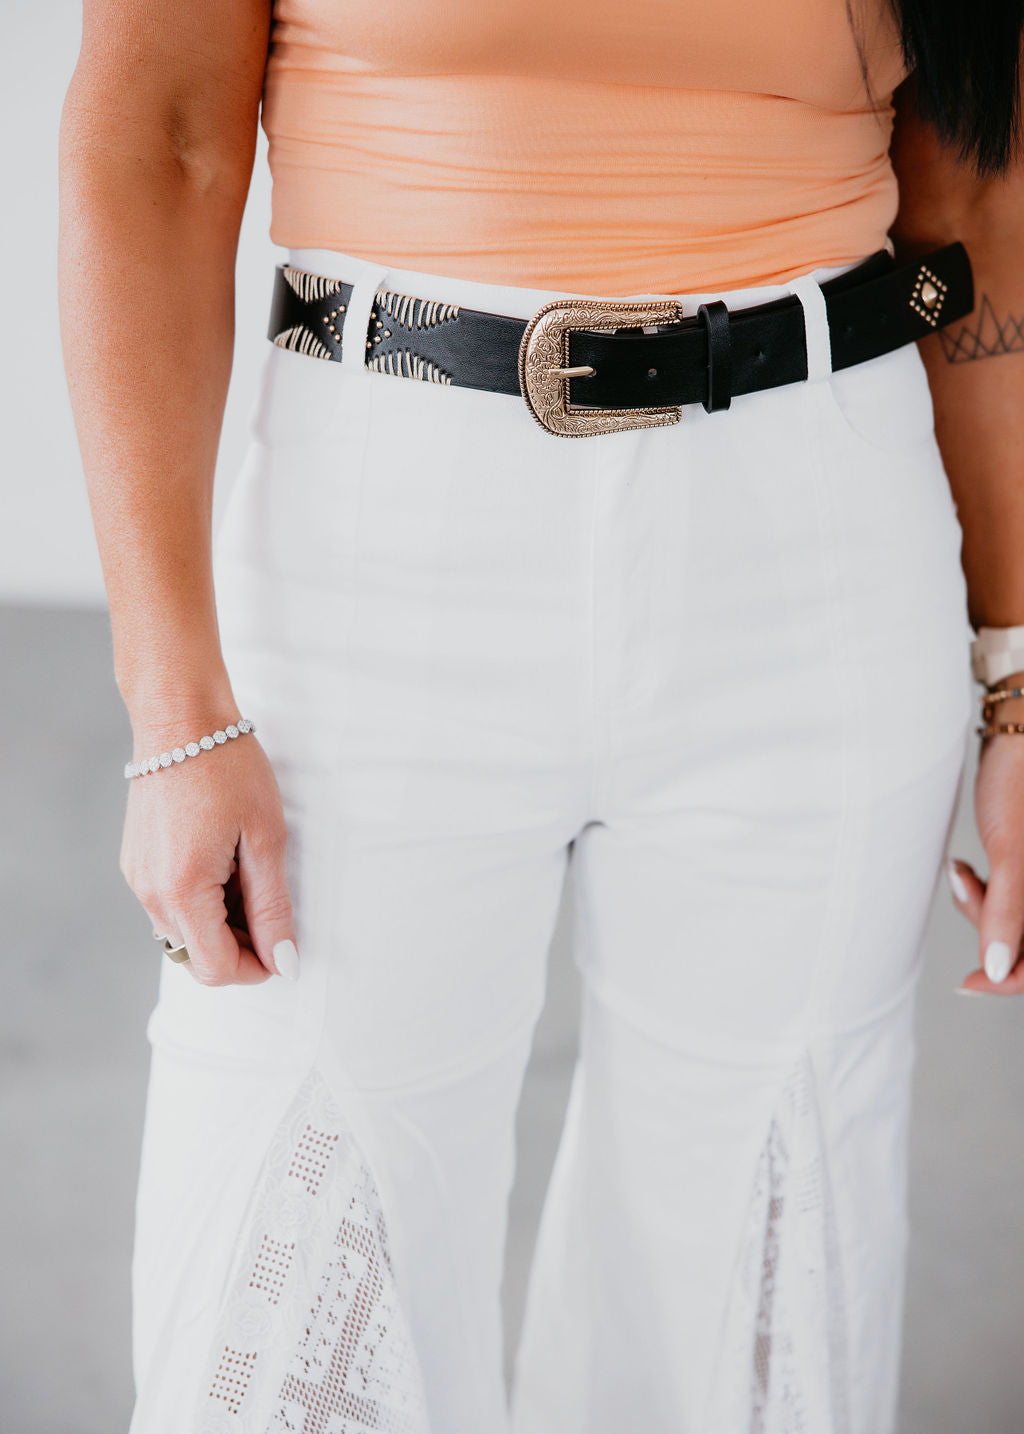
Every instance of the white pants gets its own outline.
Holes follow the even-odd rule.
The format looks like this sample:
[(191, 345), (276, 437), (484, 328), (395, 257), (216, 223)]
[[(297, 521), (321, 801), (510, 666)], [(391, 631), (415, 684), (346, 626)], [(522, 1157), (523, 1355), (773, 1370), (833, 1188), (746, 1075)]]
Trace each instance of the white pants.
[[(675, 427), (566, 441), (543, 432), (518, 398), (367, 371), (360, 331), (378, 286), (525, 318), (555, 294), (399, 271), (331, 251), (297, 250), (292, 264), (354, 281), (341, 366), (269, 345), (246, 458), (217, 534), (215, 570), (223, 643), (235, 692), (274, 765), (285, 805), (301, 980), (208, 990), (168, 961), (148, 1028), (152, 1054), (133, 1264), (136, 1434), (889, 1434), (895, 1423), (906, 1241), (906, 1154), (915, 998), (924, 929), (959, 788), (972, 704), (960, 528), (933, 430), (930, 390), (916, 345), (832, 375), (818, 270), (787, 286), (683, 296), (686, 314), (708, 297), (740, 306), (796, 291), (806, 311), (810, 380), (737, 398), (724, 413), (689, 405)], [(566, 872), (574, 883), (575, 955), (583, 983), (582, 1031), (568, 1114), (542, 1219), (508, 1408), (499, 1299), (517, 1098), (545, 986), (545, 963)]]

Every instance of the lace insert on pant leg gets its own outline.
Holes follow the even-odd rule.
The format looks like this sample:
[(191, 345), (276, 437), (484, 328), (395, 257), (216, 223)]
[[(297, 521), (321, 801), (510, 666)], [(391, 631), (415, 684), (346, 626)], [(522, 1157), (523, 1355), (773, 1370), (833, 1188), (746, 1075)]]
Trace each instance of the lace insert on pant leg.
[(824, 1144), (815, 1097), (813, 1070), (805, 1053), (786, 1079), (759, 1157), (712, 1392), (708, 1434), (737, 1430), (749, 1434), (848, 1434), (844, 1306), (838, 1240)]
[(203, 1383), (196, 1427), (200, 1434), (430, 1434), (420, 1369), (394, 1282), (386, 1223), (375, 1181), (325, 1081), (314, 1068), (305, 1079), (268, 1150), (241, 1237), (210, 1368)]

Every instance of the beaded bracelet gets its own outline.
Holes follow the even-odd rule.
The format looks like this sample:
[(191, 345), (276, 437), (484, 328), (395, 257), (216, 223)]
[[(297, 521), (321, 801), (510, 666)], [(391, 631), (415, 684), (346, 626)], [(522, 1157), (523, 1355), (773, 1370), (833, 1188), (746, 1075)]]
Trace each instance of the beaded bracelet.
[(248, 718), (239, 718), (236, 722), (201, 738), (137, 763), (130, 762), (125, 765), (124, 774), (126, 778), (142, 776), (199, 754), (240, 735), (255, 732), (255, 724)]
[(1024, 687), (1018, 686), (1002, 687), (997, 685), (985, 689), (981, 695), (982, 702), (992, 702), (1014, 698), (1024, 695)]
[(976, 734), (984, 739), (999, 733), (1007, 733), (1024, 734), (1024, 723), (1015, 723), (993, 724), (992, 720), (997, 702), (1024, 696), (1024, 687), (1018, 686), (1006, 687), (994, 684), (985, 688), (980, 695), (981, 715), (985, 725), (975, 728)]
[(980, 726), (976, 728), (976, 734), (983, 738), (989, 737), (1001, 733), (1017, 733), (1024, 734), (1024, 722)]
[(984, 690), (980, 695), (983, 716), (987, 718), (991, 717), (994, 704), (998, 702), (1024, 696), (1024, 687), (1018, 686), (1005, 687), (993, 686)]

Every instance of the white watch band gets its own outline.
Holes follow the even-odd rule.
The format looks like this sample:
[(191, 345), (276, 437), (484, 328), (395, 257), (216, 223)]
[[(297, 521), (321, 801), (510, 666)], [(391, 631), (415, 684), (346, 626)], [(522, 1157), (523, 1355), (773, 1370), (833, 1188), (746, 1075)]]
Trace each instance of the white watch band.
[(988, 686), (1001, 681), (1008, 674), (1018, 671), (1024, 671), (1024, 625), (1006, 627), (980, 627), (970, 647), (972, 673), (976, 681)]

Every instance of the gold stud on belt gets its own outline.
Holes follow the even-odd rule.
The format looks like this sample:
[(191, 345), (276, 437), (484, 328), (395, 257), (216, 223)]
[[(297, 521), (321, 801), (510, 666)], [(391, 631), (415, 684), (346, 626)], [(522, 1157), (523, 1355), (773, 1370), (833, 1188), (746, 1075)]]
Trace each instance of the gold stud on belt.
[(927, 265), (922, 264), (916, 276), (914, 288), (908, 304), (913, 309), (935, 328), (937, 326), (939, 313), (945, 298), (948, 287)]
[(569, 366), (569, 333), (575, 330), (638, 327), (679, 322), (683, 319), (682, 304), (670, 300), (588, 302), (584, 300), (556, 300), (541, 306), (529, 321), (522, 336), (518, 354), (519, 385), (528, 410), (543, 428), (554, 435), (574, 437), (674, 424), (682, 418), (681, 406), (619, 408), (570, 408), (568, 385), (570, 378), (588, 376), (595, 371), (589, 366)]

